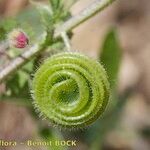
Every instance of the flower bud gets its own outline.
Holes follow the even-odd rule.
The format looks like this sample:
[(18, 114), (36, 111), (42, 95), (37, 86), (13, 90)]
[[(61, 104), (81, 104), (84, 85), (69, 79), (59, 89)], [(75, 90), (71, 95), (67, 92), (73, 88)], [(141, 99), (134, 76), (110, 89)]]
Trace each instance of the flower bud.
[(11, 47), (20, 48), (24, 48), (28, 45), (29, 41), (28, 37), (25, 32), (20, 29), (14, 29), (13, 31), (8, 34), (8, 37), (9, 43)]

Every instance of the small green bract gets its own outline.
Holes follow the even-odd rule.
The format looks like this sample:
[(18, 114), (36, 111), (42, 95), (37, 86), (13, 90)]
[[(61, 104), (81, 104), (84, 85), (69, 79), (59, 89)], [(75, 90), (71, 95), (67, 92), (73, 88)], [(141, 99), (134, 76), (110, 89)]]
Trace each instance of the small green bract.
[(79, 53), (65, 52), (66, 53), (61, 53), (54, 55), (46, 60), (36, 72), (33, 80), (32, 85), (33, 96), (35, 108), (39, 111), (42, 116), (47, 118), (53, 123), (64, 128), (74, 129), (83, 128), (89, 125), (95, 121), (103, 112), (108, 102), (109, 96), (109, 84), (106, 73), (102, 65), (96, 61), (85, 56)]

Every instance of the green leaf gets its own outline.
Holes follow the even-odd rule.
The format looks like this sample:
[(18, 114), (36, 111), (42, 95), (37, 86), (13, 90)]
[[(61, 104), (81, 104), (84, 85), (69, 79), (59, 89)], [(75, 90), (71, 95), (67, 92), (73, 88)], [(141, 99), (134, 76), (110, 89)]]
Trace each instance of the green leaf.
[(112, 28), (107, 34), (104, 40), (104, 42), (101, 49), (101, 53), (100, 60), (103, 64), (104, 65), (108, 75), (110, 84), (111, 86), (111, 96), (105, 112), (103, 115), (103, 117), (98, 120), (93, 126), (87, 133), (88, 133), (87, 136), (89, 136), (89, 140), (88, 142), (92, 141), (90, 149), (92, 150), (96, 150), (101, 149), (107, 133), (111, 131), (117, 124), (118, 119), (120, 116), (125, 103), (127, 101), (128, 95), (119, 96), (116, 90), (117, 82), (118, 78), (118, 74), (120, 66), (121, 58), (121, 50), (120, 48), (118, 39), (116, 29)]
[(108, 32), (104, 41), (102, 48), (102, 52), (100, 57), (100, 61), (103, 63), (108, 75), (111, 87), (112, 87), (116, 86), (118, 75), (120, 65), (121, 57), (121, 52), (118, 39), (117, 36), (116, 30), (114, 29), (112, 29), (112, 30)]
[[(28, 8), (24, 10), (18, 15), (14, 17), (9, 18), (5, 18), (0, 21), (0, 27), (1, 27), (5, 30), (6, 34), (6, 35), (14, 29), (16, 28), (20, 28), (28, 35), (29, 39), (29, 43), (30, 45), (34, 44), (38, 39), (40, 34), (41, 35), (45, 30), (45, 29), (43, 25), (43, 24), (40, 19), (41, 19), (41, 17), (38, 11), (36, 10), (38, 9), (34, 9), (31, 7), (29, 8)], [(15, 49), (14, 52), (11, 53), (16, 53)], [(18, 52), (18, 49), (17, 50)]]
[(30, 44), (34, 44), (37, 40), (39, 38), (39, 34), (40, 36), (45, 30), (44, 25), (43, 27), (43, 22), (41, 20), (41, 16), (38, 10), (33, 8), (32, 6), (31, 8), (29, 8), (23, 11), (22, 12), (20, 15), (16, 17), (16, 21), (18, 22), (18, 27), (23, 29), (27, 34), (29, 36)]
[(62, 0), (49, 0), (52, 7), (53, 11), (57, 11), (55, 10), (59, 9), (61, 1)]
[(5, 95), (8, 96), (17, 95), (19, 92), (19, 87), (18, 89), (19, 85), (19, 81), (18, 83), (19, 76), (17, 72), (13, 77), (6, 81), (6, 91)]
[(6, 83), (6, 90), (5, 94), (2, 95), (2, 97), (7, 97), (18, 98), (25, 97), (23, 98), (28, 99), (30, 96), (29, 90), (30, 84), (29, 86), (30, 75), (32, 72), (34, 68), (34, 61), (35, 60), (31, 61), (25, 65), (24, 64), (23, 68), (17, 71), (16, 74), (15, 74), (7, 80), (6, 79), (5, 85)]
[(25, 72), (21, 70), (19, 72), (18, 70), (19, 78), (18, 80), (19, 84), (19, 88), (23, 88), (25, 84), (28, 80), (29, 79), (29, 75)]
[(70, 2), (62, 0), (50, 0), (50, 4), (53, 12), (52, 19), (55, 24), (60, 23), (62, 21), (64, 21), (68, 19), (71, 15), (69, 11), (70, 7), (68, 6), (70, 6)]
[(2, 19), (0, 22), (0, 27), (4, 29), (2, 30), (6, 30), (4, 31), (7, 32), (7, 33), (11, 31), (11, 30), (17, 26), (17, 23), (15, 19), (13, 18), (9, 18), (5, 19)]
[(52, 11), (50, 7), (49, 6), (38, 2), (30, 1), (32, 5), (36, 7), (36, 8), (40, 14), (42, 19), (43, 24), (47, 26), (50, 26), (51, 25)]
[(23, 69), (24, 71), (27, 70), (25, 71), (29, 73), (33, 71), (34, 67), (34, 60), (31, 60), (31, 61), (27, 63), (27, 64), (23, 66)]
[(107, 34), (104, 41), (101, 51), (102, 51), (100, 58), (101, 62), (103, 63), (108, 75), (109, 80), (111, 88), (111, 96), (105, 112), (104, 117), (108, 118), (107, 117), (108, 115), (112, 113), (112, 112), (115, 108), (118, 102), (118, 98), (117, 100), (118, 94), (116, 88), (117, 87), (118, 79), (118, 75), (120, 66), (121, 58), (121, 51), (118, 38), (117, 33), (115, 28), (112, 28)]
[(63, 4), (65, 7), (66, 8), (70, 8), (74, 3), (78, 1), (79, 0), (49, 0), (50, 3), (53, 8), (53, 9), (57, 10), (59, 7), (59, 6)]

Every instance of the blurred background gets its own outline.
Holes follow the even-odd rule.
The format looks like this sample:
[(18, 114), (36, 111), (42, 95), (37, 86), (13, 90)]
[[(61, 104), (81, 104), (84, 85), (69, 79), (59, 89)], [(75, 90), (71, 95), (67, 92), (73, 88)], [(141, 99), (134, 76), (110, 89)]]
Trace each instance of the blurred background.
[[(0, 95), (8, 95), (0, 97), (0, 139), (23, 141), (30, 139), (41, 140), (45, 138), (55, 140), (55, 139), (76, 140), (77, 142), (77, 147), (69, 147), (70, 150), (150, 150), (150, 70), (150, 0), (118, 0), (103, 11), (73, 30), (72, 44), (72, 48), (98, 60), (101, 54), (102, 58), (102, 62), (104, 54), (102, 50), (109, 49), (108, 43), (113, 44), (111, 49), (118, 49), (119, 56), (118, 54), (114, 59), (114, 52), (109, 51), (109, 58), (117, 61), (119, 68), (116, 74), (117, 78), (112, 81), (114, 83), (112, 93), (112, 98), (108, 107), (108, 112), (91, 126), (86, 129), (75, 131), (61, 131), (48, 125), (48, 121), (42, 121), (34, 111), (33, 107), (27, 102), (23, 104), (19, 102), (24, 98), (21, 93), (17, 93), (17, 88), (12, 85), (17, 82), (11, 79), (6, 83), (0, 84)], [(39, 29), (36, 13), (30, 5), (28, 0), (0, 0), (0, 41), (2, 41), (2, 34), (3, 30), (10, 30), (13, 23), (14, 25), (15, 23), (12, 18), (21, 14), (22, 22), (25, 24), (23, 28), (29, 27), (33, 22), (37, 28), (36, 31)], [(25, 145), (19, 145), (15, 147), (0, 148), (0, 149), (17, 150), (29, 150), (64, 149), (68, 149), (65, 147), (37, 147), (28, 147)], [(92, 0), (78, 0), (71, 8), (72, 15), (75, 15), (90, 4)], [(0, 52), (0, 65), (3, 65), (16, 55), (16, 50), (10, 52), (9, 56), (5, 56)], [(32, 33), (30, 36), (36, 36), (35, 30), (34, 33), (31, 27), (28, 31)], [(19, 98), (11, 96), (13, 92), (20, 96)], [(20, 82), (24, 87), (25, 81), (20, 79)], [(27, 79), (29, 78), (26, 75), (19, 73)], [(39, 0), (39, 2), (47, 3), (47, 1)], [(31, 18), (25, 16), (29, 13)], [(1, 26), (5, 24), (5, 29)], [(9, 91), (14, 88), (14, 91)], [(31, 97), (27, 99), (30, 101)]]

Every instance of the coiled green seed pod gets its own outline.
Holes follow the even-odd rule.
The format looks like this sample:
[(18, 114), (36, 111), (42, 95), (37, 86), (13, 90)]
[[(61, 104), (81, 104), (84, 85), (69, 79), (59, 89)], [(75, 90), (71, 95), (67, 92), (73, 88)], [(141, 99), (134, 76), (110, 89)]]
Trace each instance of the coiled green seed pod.
[(32, 86), (34, 102), (35, 106), (45, 117), (49, 119), (56, 125), (62, 126), (62, 127), (74, 129), (78, 128), (82, 128), (87, 126), (94, 122), (102, 113), (105, 109), (109, 98), (109, 84), (107, 79), (107, 75), (103, 67), (98, 62), (78, 53), (65, 52), (67, 53), (63, 53), (57, 54), (46, 60), (37, 71), (33, 80)]

